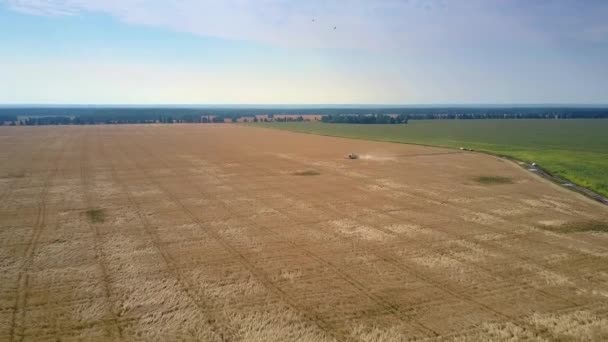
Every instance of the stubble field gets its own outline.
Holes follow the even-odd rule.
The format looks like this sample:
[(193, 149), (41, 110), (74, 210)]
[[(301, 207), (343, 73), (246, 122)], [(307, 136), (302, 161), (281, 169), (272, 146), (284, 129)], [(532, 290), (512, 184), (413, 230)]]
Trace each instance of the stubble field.
[(536, 119), (483, 119), (481, 120), (410, 120), (407, 125), (355, 124), (328, 124), (313, 122), (282, 122), (260, 123), (256, 125), (307, 133), (381, 141), (421, 144), (441, 147), (456, 148), (463, 147), (508, 156), (531, 163), (535, 162), (553, 174), (590, 189), (608, 197), (608, 130), (608, 120), (600, 119), (576, 119), (558, 120)]
[[(486, 155), (435, 148), (316, 136), (237, 125), (133, 125), (129, 126), (34, 127), (1, 127), (0, 135), (0, 341), (88, 340), (329, 341), (467, 340), (606, 340), (608, 336), (608, 208), (539, 178), (513, 163)], [(344, 159), (348, 152), (360, 152), (361, 160)]]

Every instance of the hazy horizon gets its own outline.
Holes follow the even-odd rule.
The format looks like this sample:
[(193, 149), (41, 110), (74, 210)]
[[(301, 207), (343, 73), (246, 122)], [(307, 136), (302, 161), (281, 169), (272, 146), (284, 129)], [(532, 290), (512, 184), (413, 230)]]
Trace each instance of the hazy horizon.
[(238, 109), (318, 109), (340, 108), (344, 109), (353, 108), (385, 108), (389, 109), (396, 108), (439, 108), (496, 108), (500, 109), (517, 108), (593, 108), (608, 109), (608, 104), (519, 104), (515, 103), (511, 104), (288, 104), (193, 104), (100, 104), (71, 104), (67, 103), (63, 104), (0, 104), (0, 108), (115, 108), (119, 109), (138, 108), (156, 108), (179, 109), (209, 109), (216, 108), (229, 109), (233, 108)]

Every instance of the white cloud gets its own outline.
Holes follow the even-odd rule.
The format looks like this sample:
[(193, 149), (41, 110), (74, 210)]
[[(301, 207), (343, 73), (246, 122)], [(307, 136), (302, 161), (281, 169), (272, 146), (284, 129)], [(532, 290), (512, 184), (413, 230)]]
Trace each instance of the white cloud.
[(608, 12), (608, 2), (575, 2), (568, 0), (533, 2), (518, 0), (341, 0), (328, 1), (316, 0), (301, 1), (279, 0), (4, 0), (8, 7), (19, 12), (37, 15), (72, 15), (86, 12), (107, 14), (129, 24), (159, 27), (181, 32), (227, 39), (251, 41), (283, 46), (366, 49), (394, 49), (412, 51), (434, 47), (468, 47), (505, 44), (534, 45), (562, 39), (584, 39), (603, 40), (606, 36), (604, 28), (598, 29)]
[(79, 9), (76, 7), (71, 7), (69, 4), (62, 0), (7, 0), (8, 6), (15, 11), (27, 14), (36, 15), (45, 15), (52, 16), (76, 14)]
[(159, 27), (206, 36), (260, 42), (282, 46), (384, 49), (426, 45), (440, 39), (451, 40), (450, 36), (458, 35), (458, 27), (462, 32), (475, 33), (474, 24), (485, 24), (486, 17), (468, 16), (466, 12), (479, 7), (473, 1), (463, 6), (460, 1), (447, 3), (447, 0), (361, 0), (339, 1), (233, 0), (5, 0), (9, 8), (24, 13), (42, 15), (71, 15), (85, 12), (104, 13), (130, 24)]
[[(605, 102), (606, 74), (605, 50), (608, 34), (605, 19), (608, 15), (608, 0), (570, 0), (539, 1), (517, 0), (167, 0), (0, 0), (0, 5), (28, 15), (73, 16), (90, 13), (107, 15), (129, 25), (146, 26), (210, 37), (241, 41), (249, 41), (284, 47), (354, 49), (340, 52), (290, 50), (273, 56), (273, 50), (254, 61), (248, 56), (223, 63), (178, 63), (142, 64), (149, 60), (142, 58), (132, 65), (129, 58), (121, 59), (122, 45), (113, 50), (110, 41), (108, 58), (91, 58), (94, 64), (86, 64), (86, 57), (68, 61), (60, 54), (54, 59), (9, 49), (0, 56), (0, 79), (11, 80), (0, 84), (0, 102), (66, 102), (131, 103), (196, 103), (200, 102), (255, 103), (290, 102), (294, 103), (469, 102)], [(367, 53), (371, 50), (391, 51), (396, 53)]]

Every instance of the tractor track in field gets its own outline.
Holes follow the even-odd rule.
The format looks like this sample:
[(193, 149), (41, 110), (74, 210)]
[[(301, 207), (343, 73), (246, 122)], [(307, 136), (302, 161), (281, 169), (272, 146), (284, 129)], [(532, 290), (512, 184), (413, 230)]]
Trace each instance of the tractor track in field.
[[(116, 332), (119, 340), (123, 340), (123, 334), (120, 322), (120, 318), (115, 307), (112, 294), (109, 274), (106, 266), (107, 258), (103, 250), (100, 233), (96, 222), (90, 222), (85, 212), (84, 220), (93, 237), (95, 254), (95, 260), (101, 273), (101, 279), (103, 284), (103, 290), (108, 306), (109, 320), (114, 327), (115, 332), (104, 324), (107, 334), (111, 339)], [(81, 186), (83, 190), (85, 210), (94, 210), (92, 203), (92, 195), (90, 191), (91, 182), (90, 177), (90, 171), (88, 165), (88, 157), (87, 150), (89, 146), (88, 132), (85, 132), (82, 137), (81, 146), (81, 153), (79, 161)]]
[[(544, 332), (537, 329), (532, 325), (513, 316), (492, 308), (489, 306), (465, 294), (461, 291), (455, 290), (449, 285), (443, 281), (437, 280), (431, 275), (426, 275), (412, 267), (409, 266), (393, 256), (389, 252), (383, 251), (377, 248), (369, 247), (362, 243), (351, 237), (345, 237), (335, 233), (331, 233), (336, 237), (349, 240), (363, 250), (371, 254), (401, 270), (408, 274), (410, 274), (442, 292), (447, 294), (451, 297), (466, 302), (494, 315), (499, 318), (506, 319), (514, 323), (536, 332), (540, 336), (553, 339), (553, 335), (548, 335)], [(366, 224), (367, 227), (384, 232), (385, 231), (372, 225)]]
[[(474, 305), (500, 318), (505, 318), (536, 333), (540, 336), (553, 339), (553, 335), (548, 335), (543, 331), (541, 331), (532, 325), (517, 318), (495, 309), (474, 299), (470, 296), (464, 295), (462, 291), (456, 291), (442, 281), (438, 281), (429, 276), (425, 275), (411, 267), (406, 265), (388, 253), (375, 248), (371, 248), (351, 237), (345, 237), (336, 233), (332, 233), (336, 238), (347, 239), (354, 243), (358, 243), (360, 248), (377, 257), (410, 274), (427, 283), (441, 291), (450, 295), (451, 297), (459, 299)], [(331, 267), (337, 272), (342, 273), (338, 268), (311, 253), (305, 253)], [(407, 312), (400, 312), (399, 307), (391, 303), (385, 303), (391, 308), (398, 313), (407, 315)], [(364, 225), (387, 234), (387, 230), (367, 223)], [(436, 338), (440, 335), (431, 329), (419, 323), (418, 326), (433, 333)], [(365, 289), (365, 286), (359, 282), (353, 280), (353, 285)], [(537, 288), (536, 290), (550, 297), (556, 297)], [(571, 307), (575, 308), (580, 305), (570, 302)], [(332, 208), (330, 208), (342, 216), (344, 213)], [(290, 191), (284, 189), (284, 192), (293, 195)], [(289, 241), (292, 245), (297, 246), (293, 241)], [(351, 279), (348, 275), (344, 274), (344, 277)], [(379, 301), (384, 302), (383, 298), (378, 298)], [(284, 213), (284, 215), (290, 216), (289, 212)], [(361, 290), (364, 292), (369, 292), (369, 290)], [(268, 172), (267, 168), (261, 168)], [(313, 226), (311, 229), (318, 229)], [(484, 270), (489, 271), (485, 267)], [(494, 272), (489, 273), (494, 275)], [(395, 233), (389, 232), (393, 235)]]
[[(360, 294), (369, 299), (377, 305), (383, 308), (392, 314), (396, 318), (408, 324), (412, 324), (417, 329), (431, 337), (438, 337), (439, 333), (431, 328), (423, 324), (412, 319), (410, 312), (404, 310), (398, 306), (383, 298), (375, 294), (366, 286), (341, 270), (334, 264), (292, 240), (287, 238), (273, 229), (259, 224), (245, 217), (242, 218), (250, 222), (250, 225), (254, 226), (280, 237), (303, 254), (325, 266), (332, 270), (338, 277), (349, 284)], [(184, 174), (182, 178), (187, 179), (187, 175)], [(204, 195), (200, 189), (197, 190)], [(169, 166), (163, 162), (166, 167)], [(190, 182), (192, 185), (196, 182)], [(193, 167), (194, 165), (190, 162)]]
[[(531, 330), (537, 330), (533, 326), (514, 317), (493, 309), (486, 305), (478, 302), (471, 297), (463, 295), (463, 291), (455, 291), (443, 284), (443, 282), (434, 280), (431, 276), (426, 276), (406, 265), (387, 252), (374, 248), (369, 248), (362, 243), (358, 243), (360, 248), (402, 269), (408, 273), (413, 274), (420, 279), (445, 292), (456, 298), (462, 299), (475, 304), (494, 314), (510, 320), (515, 323), (520, 324)], [(567, 299), (562, 298), (545, 291), (537, 286), (532, 286), (534, 290), (548, 297), (563, 301), (569, 305), (569, 309), (574, 309), (585, 306)], [(555, 270), (544, 265), (540, 265), (534, 260), (525, 256), (513, 255), (511, 251), (503, 251), (502, 253), (510, 255), (529, 263), (542, 269)], [(504, 250), (504, 246), (485, 241), (475, 241), (475, 243), (481, 247), (490, 247), (489, 250), (495, 250), (500, 251)], [(493, 276), (501, 279), (505, 281), (507, 280), (490, 269), (481, 265), (468, 263), (469, 266), (480, 269)], [(445, 231), (441, 231), (445, 235), (450, 238), (434, 241), (436, 243), (462, 240), (462, 236), (450, 233)], [(387, 230), (368, 223), (364, 223), (365, 226), (387, 234)], [(334, 233), (333, 235), (338, 238), (348, 239), (354, 242), (358, 242), (356, 239), (350, 238)], [(451, 255), (449, 257), (459, 262), (464, 260)], [(381, 212), (390, 216), (392, 211)], [(331, 207), (336, 213), (343, 214), (343, 213)], [(556, 248), (556, 246), (543, 241), (542, 242)], [(292, 198), (297, 198), (297, 195), (291, 194)], [(543, 331), (537, 331), (542, 337)], [(501, 228), (501, 231), (505, 232), (507, 231)], [(390, 232), (391, 236), (396, 234)], [(540, 242), (534, 239), (531, 241)], [(441, 216), (441, 212), (436, 214)], [(549, 338), (553, 336), (543, 336)], [(291, 193), (289, 190), (284, 192)], [(415, 197), (420, 199), (420, 196)]]
[[(476, 241), (475, 243), (480, 246), (485, 246), (489, 250), (501, 251), (502, 253), (543, 269), (559, 272), (559, 270), (548, 265), (539, 264), (536, 260), (521, 254), (515, 254), (498, 243), (491, 241)], [(537, 238), (531, 237), (525, 234), (520, 234), (517, 238), (547, 246), (556, 249), (566, 249), (573, 253), (581, 254), (583, 258), (587, 258), (591, 256), (585, 253), (580, 250), (569, 245), (559, 244)], [(408, 195), (413, 200), (418, 200), (422, 199), (434, 205), (444, 206), (461, 213), (474, 216), (475, 212), (466, 208), (459, 207), (453, 204), (446, 202), (442, 202), (432, 198), (425, 194), (420, 193), (415, 195)], [(582, 244), (608, 252), (608, 248), (586, 241), (577, 240), (562, 234), (551, 234), (554, 239)], [(491, 232), (496, 232), (508, 234), (512, 232), (507, 228), (504, 228), (500, 225), (494, 225)], [(536, 227), (529, 225), (520, 225), (520, 227), (530, 232), (537, 232), (544, 233), (544, 231)], [(442, 233), (455, 238), (460, 238), (460, 236), (443, 230)], [(589, 279), (584, 280), (596, 285), (602, 285), (599, 283)], [(436, 215), (439, 217), (449, 217), (439, 211)], [(499, 222), (505, 224), (504, 219), (496, 217)], [(394, 217), (392, 212), (386, 212), (387, 215)], [(478, 224), (484, 227), (489, 228), (484, 224)], [(375, 226), (375, 229), (382, 230), (381, 228)]]
[[(361, 244), (365, 250), (379, 258), (408, 273), (414, 275), (419, 279), (427, 283), (454, 298), (461, 300), (477, 307), (499, 318), (508, 320), (536, 333), (538, 336), (542, 336), (551, 339), (553, 335), (549, 335), (530, 324), (504, 312), (494, 309), (470, 296), (464, 295), (463, 291), (454, 290), (444, 282), (436, 280), (430, 275), (425, 275), (401, 262), (388, 253), (364, 246), (364, 244)], [(398, 318), (405, 314), (407, 318), (407, 312), (401, 312), (399, 307), (389, 302), (370, 293), (366, 286), (356, 281), (341, 271), (331, 263), (298, 245), (292, 241), (287, 241), (293, 246), (300, 249), (306, 255), (331, 268), (341, 278), (349, 283), (364, 295), (395, 314)], [(437, 332), (429, 328), (418, 322), (415, 322), (417, 327), (421, 330), (432, 336), (438, 336)], [(555, 295), (547, 292), (534, 285), (535, 290), (549, 297), (563, 300)], [(475, 265), (472, 267), (483, 270), (489, 274), (496, 276), (496, 273), (480, 265)], [(384, 233), (395, 234), (379, 227), (367, 224), (366, 226)], [(577, 303), (565, 300), (572, 309), (581, 306)], [(534, 265), (546, 270), (546, 267), (537, 265), (534, 261), (528, 258), (524, 261), (530, 262)], [(432, 199), (426, 194), (421, 195), (435, 204), (440, 201)], [(450, 240), (463, 238), (461, 236), (445, 233), (452, 237)], [(272, 173), (271, 169), (257, 167), (265, 173)], [(450, 204), (441, 202), (440, 204), (449, 206), (453, 209), (462, 209)], [(257, 226), (268, 231), (276, 233), (274, 230), (258, 225)], [(308, 164), (289, 159), (294, 163), (308, 165)], [(480, 241), (476, 243), (480, 246), (484, 246), (484, 242)], [(341, 173), (334, 170), (328, 170), (336, 173), (342, 175)], [(344, 212), (336, 211), (336, 213), (342, 215)], [(335, 237), (344, 238), (344, 236), (334, 235)], [(554, 247), (556, 246), (547, 242), (543, 242)], [(460, 152), (451, 152), (446, 154), (462, 153)], [(346, 238), (354, 242), (358, 242), (351, 238)], [(169, 166), (163, 161), (165, 168)], [(167, 140), (165, 145), (172, 143)], [(288, 189), (283, 191), (289, 193)]]
[(63, 161), (65, 151), (67, 147), (69, 138), (65, 138), (58, 156), (54, 161), (52, 168), (48, 171), (39, 196), (37, 214), (33, 232), (27, 244), (25, 255), (26, 259), (17, 279), (16, 296), (10, 323), (9, 338), (11, 342), (17, 339), (21, 342), (24, 338), (25, 324), (29, 291), (29, 272), (32, 265), (35, 252), (41, 235), (46, 225), (47, 207), (47, 199), (49, 187), (56, 175), (59, 168), (59, 164)]
[[(298, 305), (296, 301), (292, 300), (281, 288), (274, 284), (264, 272), (253, 265), (246, 257), (230, 244), (210, 226), (205, 227), (201, 221), (172, 193), (158, 182), (154, 176), (149, 174), (134, 158), (133, 161), (152, 183), (156, 186), (174, 203), (179, 206), (184, 213), (197, 225), (204, 230), (227, 251), (242, 265), (269, 291), (279, 298), (286, 304), (318, 327), (327, 334), (334, 337), (337, 341), (352, 341), (353, 339), (346, 333), (332, 328), (330, 323), (324, 320), (316, 314), (307, 312), (302, 306)], [(153, 156), (150, 152), (139, 145), (136, 145), (140, 150), (155, 159), (161, 161), (166, 167), (167, 165), (164, 161)]]
[(166, 266), (167, 271), (175, 278), (181, 289), (189, 299), (204, 316), (208, 317), (207, 322), (210, 326), (213, 333), (217, 336), (219, 341), (234, 341), (233, 333), (227, 324), (217, 323), (222, 321), (210, 312), (205, 305), (205, 303), (200, 301), (193, 292), (194, 285), (191, 284), (180, 275), (170, 254), (162, 248), (162, 244), (153, 227), (148, 220), (142, 213), (142, 209), (127, 186), (120, 178), (117, 172), (115, 163), (112, 158), (107, 158), (99, 132), (97, 130), (97, 143), (103, 146), (100, 148), (102, 159), (110, 160), (110, 169), (112, 178), (121, 188), (131, 206), (135, 209), (136, 215), (144, 231), (163, 260)]
[[(4, 146), (16, 146), (8, 165), (2, 165), (2, 174), (26, 173), (23, 180), (1, 179), (4, 217), (0, 215), (0, 252), (0, 283), (8, 283), (1, 288), (0, 333), (7, 341), (51, 339), (120, 340), (205, 340), (223, 342), (264, 340), (341, 341), (392, 341), (402, 337), (425, 341), (517, 339), (550, 340), (608, 336), (604, 323), (608, 314), (608, 234), (600, 232), (608, 222), (605, 207), (551, 184), (506, 161), (476, 153), (468, 153), (397, 144), (380, 143), (258, 130), (236, 125), (127, 125), (56, 128), (22, 128), (30, 133), (27, 139), (0, 139)], [(481, 175), (512, 179), (509, 184), (483, 184), (473, 181)], [(342, 159), (344, 151), (374, 151), (360, 162)], [(565, 234), (557, 228), (592, 222)]]
[[(513, 316), (492, 308), (489, 306), (476, 300), (470, 296), (465, 295), (462, 291), (453, 290), (443, 282), (434, 279), (430, 276), (424, 275), (415, 269), (404, 264), (388, 253), (363, 247), (370, 253), (387, 262), (420, 279), (452, 297), (469, 303), (477, 307), (502, 319), (506, 319), (527, 329), (533, 331), (539, 336), (547, 338), (553, 338), (552, 335), (538, 329), (534, 326)], [(433, 199), (427, 194), (420, 194), (427, 200), (437, 204), (446, 205), (450, 208), (466, 212), (470, 214), (474, 212), (443, 202)], [(347, 276), (338, 271), (338, 275), (365, 294), (367, 292), (365, 286), (357, 282), (351, 282)], [(324, 259), (313, 254), (304, 249), (303, 252), (310, 257), (328, 266), (336, 271), (338, 269), (330, 263), (327, 263)], [(389, 303), (383, 303), (376, 300), (379, 305), (388, 306), (389, 310), (394, 312), (398, 311), (398, 307), (394, 307)], [(558, 299), (560, 298), (537, 287), (533, 287), (538, 291), (549, 297)], [(548, 268), (539, 265), (530, 258), (523, 259), (523, 260), (544, 269)], [(582, 306), (577, 303), (566, 300), (571, 309)], [(365, 224), (371, 228), (387, 234), (386, 230), (376, 226)], [(421, 325), (422, 330), (437, 336), (437, 333), (431, 329), (424, 329), (427, 327)], [(540, 242), (556, 248), (557, 246), (548, 242), (531, 239), (531, 241)], [(478, 268), (487, 271), (489, 270), (478, 265), (474, 265)], [(479, 241), (477, 245), (484, 246), (485, 242)], [(267, 168), (261, 168), (266, 172), (272, 172)], [(453, 154), (462, 152), (450, 152), (444, 154)], [(297, 246), (293, 241), (289, 241), (292, 245)], [(460, 238), (459, 236), (455, 236), (448, 234), (453, 237)], [(488, 274), (495, 275), (495, 271)], [(168, 166), (164, 161), (163, 163), (167, 168)], [(336, 235), (334, 236), (343, 238), (345, 237)], [(298, 162), (290, 159), (290, 161), (298, 163)], [(337, 211), (339, 215), (344, 213)], [(494, 249), (498, 246), (492, 246)]]
[[(441, 199), (434, 198), (430, 195), (423, 192), (411, 193), (407, 193), (400, 191), (401, 194), (406, 196), (412, 200), (418, 201), (421, 199), (432, 205), (444, 206), (462, 213), (469, 214), (467, 215), (475, 214), (475, 212), (464, 207), (453, 204)], [(577, 239), (572, 238), (563, 234), (554, 234), (553, 237), (557, 239), (564, 240), (574, 241), (577, 243), (583, 243), (591, 246), (594, 248), (598, 248), (608, 252), (608, 247), (601, 246)], [(550, 242), (542, 240), (527, 238), (531, 241), (547, 245), (552, 247), (565, 248), (564, 246), (554, 244)], [(334, 169), (321, 166), (320, 167), (333, 174), (348, 177), (344, 173)], [(542, 232), (542, 230), (536, 227), (529, 225), (524, 225), (520, 227), (536, 232)], [(308, 168), (310, 163), (298, 161), (293, 159), (289, 159), (290, 161)], [(378, 195), (388, 200), (391, 198), (383, 194)], [(451, 152), (447, 154), (462, 153), (460, 152)], [(505, 232), (509, 232), (502, 228), (498, 228)], [(438, 212), (437, 215), (442, 216), (441, 212)], [(575, 252), (581, 252), (577, 250), (571, 250)]]

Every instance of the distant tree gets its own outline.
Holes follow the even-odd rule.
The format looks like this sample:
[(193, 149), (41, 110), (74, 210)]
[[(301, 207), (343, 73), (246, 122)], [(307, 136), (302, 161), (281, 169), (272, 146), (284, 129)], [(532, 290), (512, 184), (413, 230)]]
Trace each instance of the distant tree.
[[(43, 108), (0, 108), (0, 121), (7, 125), (63, 125), (124, 124), (160, 122), (164, 123), (181, 122), (193, 123), (205, 122), (204, 115), (207, 122), (223, 122), (223, 118), (250, 117), (258, 116), (258, 122), (272, 122), (276, 116), (276, 121), (300, 121), (300, 116), (316, 114), (321, 115), (313, 119), (331, 123), (370, 124), (386, 123), (391, 124), (406, 124), (411, 119), (435, 119), (439, 120), (452, 119), (467, 120), (478, 119), (587, 119), (608, 118), (608, 107), (579, 108), (575, 107), (460, 107), (436, 107), (352, 108), (331, 108), (299, 109), (294, 113), (295, 109), (277, 108), (218, 108), (208, 109), (192, 108)], [(219, 116), (221, 120), (212, 120), (209, 116)]]
[(396, 117), (392, 115), (378, 114), (368, 114), (366, 115), (360, 114), (358, 115), (327, 115), (321, 117), (321, 121), (327, 123), (337, 123), (360, 124), (392, 124), (407, 123), (409, 117), (400, 115)]
[(409, 116), (404, 114), (399, 114), (398, 119), (398, 123), (400, 123), (407, 124), (409, 119)]

